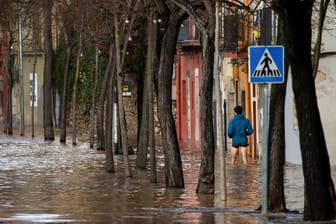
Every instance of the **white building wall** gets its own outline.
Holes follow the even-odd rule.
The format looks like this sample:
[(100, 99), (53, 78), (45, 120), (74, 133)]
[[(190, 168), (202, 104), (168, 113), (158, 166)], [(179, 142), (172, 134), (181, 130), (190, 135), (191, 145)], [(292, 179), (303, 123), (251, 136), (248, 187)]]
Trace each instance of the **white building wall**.
[(297, 164), (302, 164), (300, 148), (299, 136), (298, 123), (297, 123), (294, 100), (294, 95), (292, 89), (292, 79), (291, 72), (289, 72), (286, 90), (285, 109), (285, 130), (286, 152), (286, 162)]
[(336, 130), (336, 108), (333, 104), (336, 97), (336, 64), (335, 66), (336, 59), (336, 55), (327, 57), (323, 58), (320, 61), (318, 80), (316, 82), (316, 92), (318, 99), (318, 103), (323, 127), (327, 146), (331, 165), (336, 165), (336, 140), (335, 136)]
[(336, 29), (336, 25), (334, 16), (329, 16), (335, 14), (335, 9), (333, 4), (331, 4), (328, 10), (327, 18), (328, 22), (325, 23), (325, 27), (327, 31), (324, 32), (322, 38), (322, 45), (321, 50), (323, 54), (320, 60), (319, 68), (319, 72), (316, 81), (316, 91), (318, 99), (318, 103), (322, 122), (331, 165), (336, 166), (336, 140), (335, 136), (336, 130), (336, 108), (333, 104), (335, 100), (336, 94)]
[[(331, 166), (336, 166), (336, 140), (335, 136), (336, 130), (336, 106), (333, 105), (336, 97), (336, 27), (335, 23), (327, 23), (325, 28), (329, 31), (323, 33), (323, 37), (321, 47), (322, 56), (321, 56), (319, 64), (319, 70), (315, 81), (318, 104), (322, 123), (330, 161)], [(292, 88), (292, 81), (290, 73), (289, 75), (287, 86), (287, 93), (285, 106), (286, 148), (286, 161), (292, 163), (301, 164), (301, 156), (299, 142), (299, 133), (297, 129), (297, 123), (295, 120), (295, 109), (293, 101), (294, 99)]]
[(232, 82), (233, 74), (232, 66), (231, 61), (232, 58), (230, 57), (224, 57), (222, 61), (222, 63), (223, 85), (221, 85), (223, 95), (222, 100), (223, 100), (222, 105), (223, 105), (225, 99), (227, 103), (227, 116), (229, 120), (234, 114), (233, 110), (234, 104), (234, 92), (235, 94), (234, 88), (235, 88)]

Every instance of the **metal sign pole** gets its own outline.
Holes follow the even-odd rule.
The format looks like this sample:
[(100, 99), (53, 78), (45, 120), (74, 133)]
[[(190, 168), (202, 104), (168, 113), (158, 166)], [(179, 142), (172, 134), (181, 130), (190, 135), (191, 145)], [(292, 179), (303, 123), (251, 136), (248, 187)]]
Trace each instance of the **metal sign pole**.
[(268, 83), (284, 83), (284, 50), (283, 46), (250, 46), (248, 50), (249, 58), (249, 83), (262, 83), (263, 92), (264, 94), (262, 116), (263, 114), (262, 127), (262, 211), (261, 211), (263, 215), (267, 213), (268, 189), (268, 164), (269, 160), (268, 141), (269, 117), (268, 110)]
[(263, 136), (262, 141), (263, 139), (262, 150), (262, 171), (263, 169), (262, 178), (262, 214), (266, 214), (267, 212), (268, 189), (268, 162), (269, 158), (268, 151), (268, 125), (269, 127), (268, 120), (268, 83), (264, 83), (263, 86), (264, 97), (263, 102), (263, 129), (262, 127)]

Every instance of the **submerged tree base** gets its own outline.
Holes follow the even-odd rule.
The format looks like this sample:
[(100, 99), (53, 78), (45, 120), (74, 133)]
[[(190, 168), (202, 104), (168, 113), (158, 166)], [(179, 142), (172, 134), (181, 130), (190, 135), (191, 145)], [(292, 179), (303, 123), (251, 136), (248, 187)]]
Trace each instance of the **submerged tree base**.
[(214, 194), (214, 175), (207, 175), (209, 176), (205, 176), (200, 179), (197, 186), (196, 193), (203, 194)]

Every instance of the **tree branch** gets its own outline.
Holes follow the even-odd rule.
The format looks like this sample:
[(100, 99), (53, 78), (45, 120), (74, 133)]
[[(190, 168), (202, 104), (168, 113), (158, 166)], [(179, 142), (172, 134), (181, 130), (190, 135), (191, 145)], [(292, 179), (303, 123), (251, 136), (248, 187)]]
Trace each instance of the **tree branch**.
[(206, 24), (205, 23), (200, 17), (197, 13), (196, 11), (190, 3), (184, 0), (172, 0), (173, 3), (182, 9), (194, 20), (196, 27), (202, 31), (202, 33), (206, 33), (206, 29), (205, 28)]

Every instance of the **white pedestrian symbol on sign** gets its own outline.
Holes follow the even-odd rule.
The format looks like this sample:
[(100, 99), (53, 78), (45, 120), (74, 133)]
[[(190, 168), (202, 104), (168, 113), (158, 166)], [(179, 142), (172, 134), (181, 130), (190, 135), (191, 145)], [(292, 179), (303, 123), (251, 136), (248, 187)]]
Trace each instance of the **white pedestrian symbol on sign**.
[(272, 62), (274, 62), (274, 61), (271, 55), (268, 51), (267, 49), (266, 49), (257, 66), (253, 74), (251, 75), (254, 77), (280, 77), (281, 75), (279, 70), (276, 64)]

